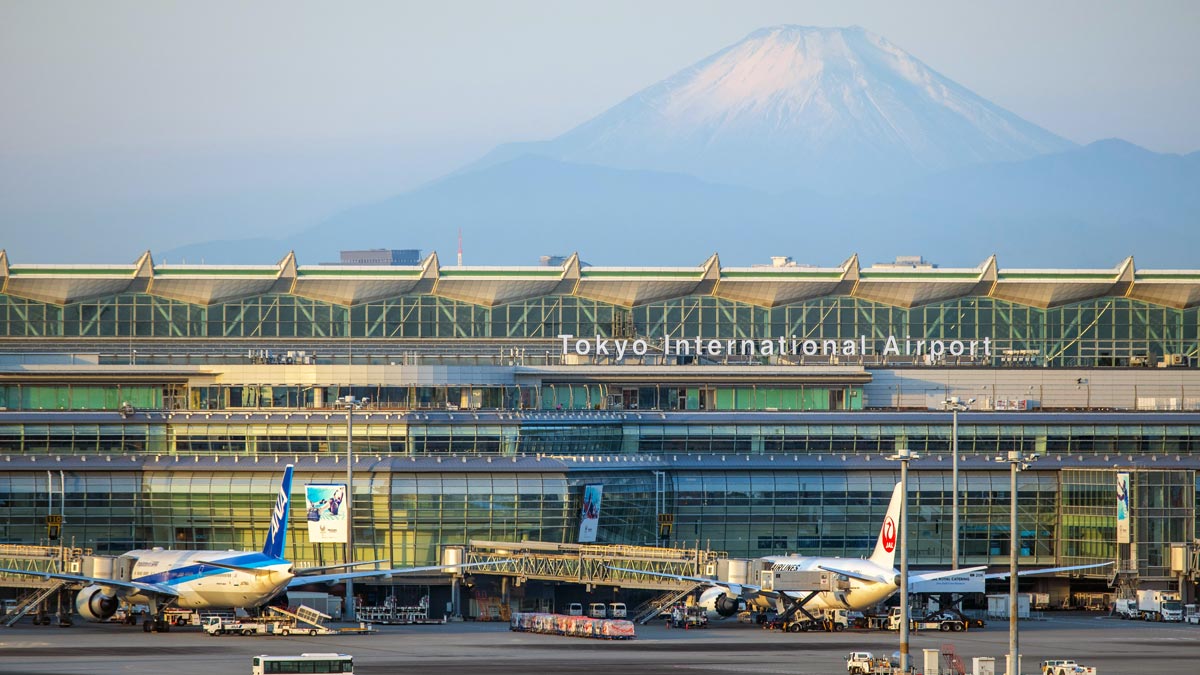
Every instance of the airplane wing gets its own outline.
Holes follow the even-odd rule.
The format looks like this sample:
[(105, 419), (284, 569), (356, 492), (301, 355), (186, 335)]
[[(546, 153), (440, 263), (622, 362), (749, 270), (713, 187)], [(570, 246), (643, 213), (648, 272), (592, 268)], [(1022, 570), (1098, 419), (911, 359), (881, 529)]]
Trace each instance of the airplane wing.
[(345, 580), (407, 574), (452, 569), (462, 569), (493, 565), (504, 564), (512, 561), (505, 560), (488, 562), (401, 568), (348, 572), (302, 576), (296, 576), (288, 584), (288, 588), (321, 583), (337, 583)]
[(150, 584), (78, 575), (0, 568), (0, 572), (18, 574), (46, 579), (54, 579), (115, 587), (172, 597), (178, 597), (178, 592), (169, 586), (158, 584)]
[[(237, 565), (221, 561), (212, 561), (200, 560), (195, 563), (209, 566), (257, 575), (266, 575), (271, 574), (273, 570), (257, 567)], [(375, 560), (345, 564), (347, 563), (317, 567), (310, 567), (295, 571), (296, 577), (310, 577), (329, 569), (336, 569), (390, 562), (389, 560)]]
[(378, 560), (320, 566), (308, 567), (295, 570), (295, 576), (310, 576), (320, 572), (333, 569), (342, 569), (382, 563), (391, 563), (389, 559)]
[(258, 567), (253, 567), (230, 564), (224, 562), (199, 560), (194, 563), (201, 565), (206, 565), (223, 569), (252, 574), (258, 576), (272, 574), (275, 570)]
[(953, 570), (947, 570), (910, 574), (908, 578), (910, 583), (917, 581), (925, 581), (971, 573), (987, 569), (987, 566), (975, 566), (977, 567), (964, 568)]
[[(1110, 566), (1115, 563), (1110, 562), (1094, 564), (1081, 565), (1018, 571), (1017, 577), (1044, 574), (1049, 574)], [(1007, 572), (993, 573), (985, 575), (985, 579), (995, 579), (1008, 578), (1011, 574)]]
[(696, 577), (684, 575), (677, 575), (611, 566), (606, 566), (608, 569), (639, 574), (643, 575), (696, 583), (711, 586), (724, 588), (738, 596), (759, 595), (770, 597), (776, 597), (778, 593), (771, 591), (765, 591), (759, 586), (726, 582), (704, 577)]

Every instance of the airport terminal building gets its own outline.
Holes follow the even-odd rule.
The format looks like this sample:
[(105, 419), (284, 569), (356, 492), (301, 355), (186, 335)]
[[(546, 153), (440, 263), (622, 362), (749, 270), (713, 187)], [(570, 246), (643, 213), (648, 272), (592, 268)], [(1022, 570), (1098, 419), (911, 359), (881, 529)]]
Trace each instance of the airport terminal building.
[[(1110, 270), (1001, 269), (993, 258), (972, 269), (882, 265), (722, 267), (716, 255), (698, 267), (626, 268), (585, 266), (574, 255), (556, 267), (442, 267), (434, 254), (415, 265), (300, 265), (291, 254), (273, 266), (155, 265), (149, 253), (130, 265), (36, 265), (11, 262), (0, 252), (0, 543), (45, 542), (50, 508), (63, 516), (62, 541), (114, 555), (136, 547), (260, 548), (284, 464), (295, 463), (297, 474), (289, 546), (293, 560), (327, 564), (341, 560), (340, 544), (311, 544), (304, 526), (303, 484), (345, 482), (348, 415), (353, 415), (353, 536), (356, 560), (391, 559), (396, 566), (437, 563), (442, 547), (476, 540), (577, 542), (585, 485), (602, 485), (597, 543), (702, 546), (743, 558), (791, 553), (857, 557), (868, 555), (900, 467), (886, 458), (905, 447), (921, 456), (910, 465), (910, 561), (919, 567), (950, 565), (953, 425), (948, 399), (970, 408), (958, 414), (962, 565), (1008, 566), (1009, 545), (1009, 450), (1037, 458), (1019, 476), (1020, 565), (1055, 566), (1114, 561), (1145, 582), (1173, 586), (1172, 545), (1196, 541), (1200, 455), (1200, 271), (1139, 270), (1131, 259)], [(1106, 587), (1114, 571), (1105, 569), (1053, 580), (1058, 596)], [(1129, 545), (1118, 546), (1117, 478), (1128, 474)], [(347, 395), (367, 403), (351, 412), (338, 402)]]

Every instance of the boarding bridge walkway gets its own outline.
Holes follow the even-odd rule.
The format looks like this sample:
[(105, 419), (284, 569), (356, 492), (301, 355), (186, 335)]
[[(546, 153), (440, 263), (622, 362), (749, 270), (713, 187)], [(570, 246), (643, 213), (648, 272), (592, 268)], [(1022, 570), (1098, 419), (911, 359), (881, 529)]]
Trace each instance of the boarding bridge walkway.
[[(680, 581), (648, 574), (653, 573), (695, 577), (716, 575), (717, 561), (728, 556), (725, 552), (696, 548), (686, 549), (620, 545), (570, 544), (547, 542), (507, 542), (472, 540), (464, 553), (464, 563), (490, 563), (466, 572), (472, 574), (497, 575), (516, 578), (518, 583), (528, 579), (583, 584), (589, 587), (606, 585), (630, 588), (684, 591), (694, 589), (696, 582)], [(610, 567), (620, 567), (638, 571), (632, 572), (615, 570)]]

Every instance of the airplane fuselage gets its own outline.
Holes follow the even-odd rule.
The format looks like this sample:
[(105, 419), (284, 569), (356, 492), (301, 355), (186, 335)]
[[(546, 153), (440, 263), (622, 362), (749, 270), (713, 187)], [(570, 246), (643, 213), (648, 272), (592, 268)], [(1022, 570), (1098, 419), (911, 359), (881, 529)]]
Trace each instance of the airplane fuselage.
[[(874, 605), (886, 599), (899, 589), (895, 582), (872, 582), (850, 577), (843, 590), (827, 591), (819, 593), (805, 604), (804, 608), (809, 611), (848, 609), (863, 609)], [(868, 576), (895, 579), (897, 574), (895, 569), (887, 569), (868, 560), (858, 559), (800, 556), (772, 556), (761, 559), (770, 563), (774, 570), (819, 571), (824, 567), (844, 570)], [(764, 612), (776, 608), (775, 601), (766, 595), (757, 594), (745, 599), (748, 610)], [(726, 593), (725, 588), (715, 587), (707, 590), (701, 595), (700, 604), (712, 609), (718, 596)], [(787, 592), (788, 597), (800, 599), (808, 596), (808, 592)]]
[[(872, 606), (884, 600), (897, 591), (898, 587), (895, 581), (883, 582), (871, 582), (849, 577), (847, 590), (822, 592), (805, 607), (818, 610), (833, 609), (860, 609)], [(893, 569), (887, 569), (866, 559), (856, 559), (800, 556), (775, 556), (763, 558), (777, 570), (817, 571), (823, 568), (841, 569), (869, 576), (885, 577), (893, 580), (897, 578), (898, 572)], [(803, 597), (808, 593), (788, 593), (793, 597)]]
[[(282, 591), (293, 577), (292, 564), (287, 561), (267, 556), (260, 552), (232, 551), (134, 550), (124, 555), (135, 559), (131, 580), (139, 583), (169, 586), (177, 591), (178, 597), (173, 605), (187, 609), (253, 607), (263, 604)], [(125, 599), (135, 603), (148, 603), (150, 599), (141, 592), (125, 593)], [(215, 562), (247, 569), (231, 569), (207, 563)]]

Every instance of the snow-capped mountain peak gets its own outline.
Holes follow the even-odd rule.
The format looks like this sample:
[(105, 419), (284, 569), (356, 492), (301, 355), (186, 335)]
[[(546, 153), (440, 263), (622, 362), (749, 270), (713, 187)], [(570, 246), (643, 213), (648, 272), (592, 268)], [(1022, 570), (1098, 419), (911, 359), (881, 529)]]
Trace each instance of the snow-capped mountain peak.
[(771, 189), (804, 187), (842, 192), (969, 164), (1021, 159), (1070, 148), (1073, 144), (1002, 109), (934, 71), (918, 59), (883, 38), (858, 27), (828, 28), (785, 25), (759, 29), (736, 43), (646, 89), (556, 139), (536, 146), (535, 152), (570, 161), (618, 167), (681, 172), (712, 180)]

